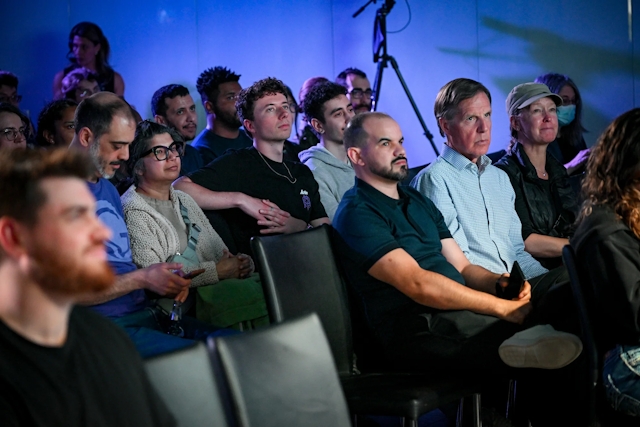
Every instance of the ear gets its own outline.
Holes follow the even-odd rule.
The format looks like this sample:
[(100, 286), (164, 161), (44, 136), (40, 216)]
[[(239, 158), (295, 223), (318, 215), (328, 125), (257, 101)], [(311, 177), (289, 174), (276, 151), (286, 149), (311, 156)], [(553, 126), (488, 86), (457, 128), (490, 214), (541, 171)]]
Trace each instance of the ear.
[(156, 114), (154, 117), (155, 122), (159, 124), (165, 125), (166, 127), (167, 123), (165, 117), (161, 116)]
[(447, 121), (444, 117), (440, 117), (439, 119), (438, 117), (438, 123), (440, 127), (446, 135), (448, 135), (450, 131), (449, 130), (449, 125)]
[(17, 259), (25, 253), (21, 233), (20, 225), (13, 219), (5, 216), (6, 217), (0, 218), (0, 247), (6, 256)]
[(245, 129), (249, 131), (251, 134), (255, 134), (255, 127), (253, 122), (252, 121), (248, 119), (244, 119), (243, 121), (243, 125)]
[(54, 146), (55, 142), (53, 135), (50, 130), (43, 130), (43, 135), (44, 139), (50, 144)]
[(510, 116), (510, 124), (511, 128), (517, 131), (520, 131), (520, 122), (518, 119), (519, 116)]
[(88, 148), (89, 148), (92, 142), (93, 137), (93, 133), (92, 132), (89, 128), (85, 127), (82, 127), (78, 132), (77, 137), (78, 135), (78, 140), (83, 147)]
[(206, 113), (209, 114), (213, 114), (213, 109), (214, 111), (213, 104), (213, 103), (209, 101), (205, 101), (203, 105)]
[(352, 165), (356, 165), (363, 166), (365, 165), (365, 163), (361, 156), (361, 148), (357, 147), (351, 147), (347, 149), (347, 155)]
[(312, 118), (310, 122), (310, 123), (314, 130), (320, 134), (323, 134), (325, 131), (323, 127), (324, 125), (318, 120), (314, 118)]

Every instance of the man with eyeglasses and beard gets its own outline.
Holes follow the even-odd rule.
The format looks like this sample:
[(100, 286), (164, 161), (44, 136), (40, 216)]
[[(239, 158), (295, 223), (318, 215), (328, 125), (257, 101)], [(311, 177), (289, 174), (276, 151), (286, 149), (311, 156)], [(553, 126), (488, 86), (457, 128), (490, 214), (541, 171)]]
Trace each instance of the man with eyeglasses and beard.
[(90, 309), (74, 306), (80, 299), (113, 288), (114, 274), (108, 264), (105, 244), (111, 236), (110, 230), (96, 217), (96, 202), (84, 181), (91, 172), (89, 159), (81, 153), (59, 150), (2, 150), (0, 154), (0, 409), (3, 425), (14, 426), (150, 426), (176, 426), (175, 421), (151, 386), (135, 348), (122, 330)]
[(360, 114), (366, 112), (371, 111), (372, 105), (372, 93), (371, 85), (365, 73), (357, 68), (347, 68), (338, 75), (335, 82), (343, 86), (347, 89), (347, 96), (351, 102), (353, 109), (356, 114)]

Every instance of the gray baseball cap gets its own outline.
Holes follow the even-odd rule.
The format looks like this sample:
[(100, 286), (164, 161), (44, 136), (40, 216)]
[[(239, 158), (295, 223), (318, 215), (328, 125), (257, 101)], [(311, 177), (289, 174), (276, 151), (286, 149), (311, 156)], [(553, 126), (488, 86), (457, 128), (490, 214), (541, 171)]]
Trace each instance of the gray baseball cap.
[(545, 97), (549, 97), (554, 101), (557, 106), (562, 104), (562, 98), (558, 95), (551, 92), (545, 84), (529, 82), (515, 86), (509, 94), (506, 100), (506, 109), (509, 115), (511, 116), (516, 114), (518, 110), (528, 106), (538, 100)]

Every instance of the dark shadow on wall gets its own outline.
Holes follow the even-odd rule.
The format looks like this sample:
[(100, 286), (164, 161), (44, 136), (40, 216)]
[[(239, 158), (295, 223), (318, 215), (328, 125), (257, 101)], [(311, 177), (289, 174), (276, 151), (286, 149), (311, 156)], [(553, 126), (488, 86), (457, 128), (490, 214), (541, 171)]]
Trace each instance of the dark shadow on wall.
[[(499, 37), (516, 38), (528, 43), (519, 55), (501, 55), (493, 53), (483, 52), (481, 47), (479, 51), (444, 48), (438, 49), (443, 52), (461, 56), (478, 57), (482, 59), (516, 63), (537, 63), (546, 72), (556, 72), (568, 75), (576, 82), (583, 95), (583, 122), (586, 128), (591, 131), (588, 139), (595, 140), (600, 132), (606, 127), (613, 118), (603, 115), (596, 107), (599, 100), (586, 98), (583, 93), (596, 84), (595, 79), (603, 74), (628, 73), (630, 84), (634, 80), (633, 71), (640, 69), (640, 59), (633, 56), (631, 43), (629, 43), (629, 50), (626, 54), (592, 45), (569, 40), (555, 33), (545, 30), (513, 24), (489, 17), (481, 17), (481, 24), (484, 28), (501, 33)], [(524, 74), (521, 76), (497, 77), (492, 80), (505, 94), (518, 84), (534, 80), (537, 76)], [(613, 93), (626, 93), (627, 89), (619, 89)], [(633, 98), (631, 94), (628, 108), (632, 108)], [(612, 89), (621, 82), (610, 82)], [(628, 93), (632, 92), (633, 88), (629, 86)]]

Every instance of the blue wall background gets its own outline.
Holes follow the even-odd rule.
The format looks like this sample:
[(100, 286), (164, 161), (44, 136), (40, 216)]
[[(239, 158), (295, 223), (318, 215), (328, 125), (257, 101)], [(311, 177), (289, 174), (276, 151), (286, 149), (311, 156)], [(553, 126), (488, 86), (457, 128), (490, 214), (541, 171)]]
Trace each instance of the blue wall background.
[[(165, 84), (180, 83), (188, 87), (199, 105), (195, 82), (201, 70), (223, 64), (240, 73), (243, 87), (265, 76), (279, 77), (297, 93), (305, 78), (320, 75), (333, 79), (338, 72), (350, 65), (363, 69), (373, 82), (376, 66), (372, 61), (372, 32), (377, 3), (353, 20), (351, 16), (366, 0), (199, 0), (183, 1), (153, 0), (94, 2), (74, 0), (1, 0), (3, 20), (0, 66), (19, 75), (22, 106), (35, 119), (43, 104), (51, 98), (53, 75), (67, 64), (67, 33), (78, 22), (89, 19), (102, 27), (112, 47), (111, 64), (123, 75), (126, 85), (125, 97), (146, 118), (150, 116), (150, 97), (156, 89)], [(482, 81), (492, 93), (494, 114), (491, 152), (506, 147), (509, 137), (504, 101), (511, 88), (550, 70), (569, 74), (580, 88), (585, 103), (584, 122), (589, 131), (586, 140), (590, 146), (614, 117), (635, 106), (640, 94), (640, 53), (634, 39), (640, 32), (640, 24), (631, 10), (640, 11), (639, 1), (617, 0), (608, 1), (508, 0), (469, 0), (443, 1), (409, 0), (412, 21), (404, 31), (389, 35), (389, 53), (395, 57), (439, 149), (442, 143), (432, 111), (434, 98), (440, 87), (453, 78), (467, 77)], [(389, 67), (384, 74), (379, 108), (396, 118), (404, 131), (410, 164), (415, 167), (435, 158), (393, 70)], [(388, 18), (388, 31), (400, 29), (410, 18), (406, 0), (399, 0)], [(200, 117), (199, 128), (205, 127), (202, 106), (198, 105)]]

